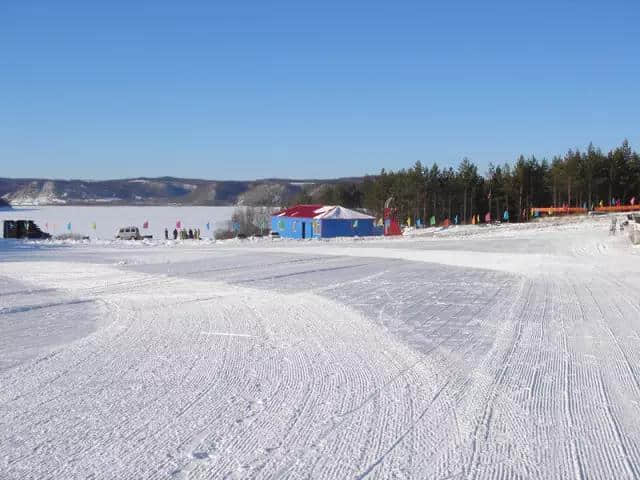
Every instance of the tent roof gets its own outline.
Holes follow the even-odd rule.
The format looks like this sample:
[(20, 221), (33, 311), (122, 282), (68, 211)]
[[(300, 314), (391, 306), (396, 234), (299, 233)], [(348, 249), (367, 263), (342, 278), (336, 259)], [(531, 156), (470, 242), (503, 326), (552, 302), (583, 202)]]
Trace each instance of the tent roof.
[(339, 206), (325, 206), (317, 204), (312, 205), (297, 205), (279, 212), (274, 216), (291, 217), (322, 219), (348, 219), (352, 220), (363, 219), (373, 219), (374, 217), (349, 209)]
[(316, 214), (315, 211), (324, 207), (319, 204), (313, 204), (311, 205), (297, 205), (283, 210), (274, 214), (275, 216), (288, 217), (313, 218)]
[(313, 218), (324, 219), (348, 219), (352, 220), (363, 219), (373, 219), (374, 217), (349, 209), (339, 206), (326, 206), (316, 211), (316, 216)]

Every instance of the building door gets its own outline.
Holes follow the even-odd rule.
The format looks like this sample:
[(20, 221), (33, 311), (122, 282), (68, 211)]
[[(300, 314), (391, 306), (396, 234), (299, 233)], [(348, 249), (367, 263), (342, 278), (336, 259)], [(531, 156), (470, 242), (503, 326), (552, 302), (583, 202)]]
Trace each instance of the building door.
[(302, 239), (305, 239), (306, 237), (306, 222), (303, 221), (302, 224), (302, 228), (301, 232), (302, 236)]

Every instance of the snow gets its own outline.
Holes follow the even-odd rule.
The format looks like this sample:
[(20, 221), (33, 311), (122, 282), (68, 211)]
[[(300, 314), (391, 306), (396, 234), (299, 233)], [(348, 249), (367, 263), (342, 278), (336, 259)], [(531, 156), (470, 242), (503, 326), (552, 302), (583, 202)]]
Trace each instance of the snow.
[(353, 220), (358, 219), (373, 219), (374, 217), (349, 209), (339, 206), (325, 206), (315, 211), (316, 215), (313, 217), (316, 219), (349, 219)]
[[(171, 233), (179, 219), (183, 228), (200, 228), (203, 236), (211, 237), (215, 229), (223, 227), (230, 219), (235, 207), (199, 207), (107, 206), (43, 206), (36, 208), (16, 208), (9, 210), (0, 210), (0, 220), (11, 219), (30, 219), (35, 221), (41, 229), (54, 235), (72, 233), (88, 236), (94, 239), (113, 239), (121, 227), (131, 225), (139, 226), (142, 235), (152, 235), (156, 239), (164, 239), (164, 229), (168, 228)], [(149, 221), (149, 229), (142, 229), (144, 221)], [(70, 233), (66, 228), (70, 221), (72, 228)], [(210, 230), (206, 229), (206, 223), (210, 223)], [(96, 228), (92, 229), (95, 221)]]
[(531, 224), (427, 229), (399, 238), (324, 241), (130, 242), (93, 241), (75, 244), (0, 241), (0, 469), (3, 478), (435, 478), (493, 479), (640, 478), (640, 299), (640, 256), (625, 234), (608, 235), (609, 219), (584, 218)]

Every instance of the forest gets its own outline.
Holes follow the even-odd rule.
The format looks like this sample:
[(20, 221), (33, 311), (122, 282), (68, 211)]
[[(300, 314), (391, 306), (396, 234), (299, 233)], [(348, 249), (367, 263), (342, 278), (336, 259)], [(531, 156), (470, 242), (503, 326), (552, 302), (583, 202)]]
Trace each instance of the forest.
[(382, 170), (379, 174), (365, 177), (361, 183), (343, 183), (323, 188), (320, 192), (304, 192), (295, 199), (295, 203), (317, 203), (338, 205), (365, 210), (380, 217), (387, 199), (393, 196), (393, 205), (402, 221), (408, 220), (412, 223), (434, 218), (439, 223), (446, 219), (469, 223), (473, 216), (480, 216), (484, 222), (489, 212), (492, 220), (505, 218), (505, 210), (510, 221), (528, 221), (533, 207), (579, 207), (591, 210), (597, 206), (635, 203), (635, 197), (640, 191), (640, 155), (631, 149), (628, 141), (624, 140), (621, 145), (605, 153), (591, 144), (583, 151), (570, 149), (564, 155), (555, 156), (551, 160), (520, 156), (514, 162), (501, 165), (490, 164), (484, 174), (479, 173), (477, 165), (467, 158), (463, 158), (457, 168), (450, 167), (442, 168), (435, 162), (429, 167), (418, 161), (410, 168), (393, 171)]

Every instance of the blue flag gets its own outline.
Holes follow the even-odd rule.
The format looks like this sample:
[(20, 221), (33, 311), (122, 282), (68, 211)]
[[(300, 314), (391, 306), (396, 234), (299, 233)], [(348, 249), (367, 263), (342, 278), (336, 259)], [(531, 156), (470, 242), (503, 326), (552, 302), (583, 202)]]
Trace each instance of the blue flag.
[(210, 230), (210, 224), (208, 221), (206, 224), (206, 229), (209, 230)]
[(509, 214), (508, 210), (505, 210), (503, 216), (503, 220), (508, 221), (509, 219)]
[(70, 221), (67, 225), (67, 230), (71, 231), (72, 227), (72, 226)]

